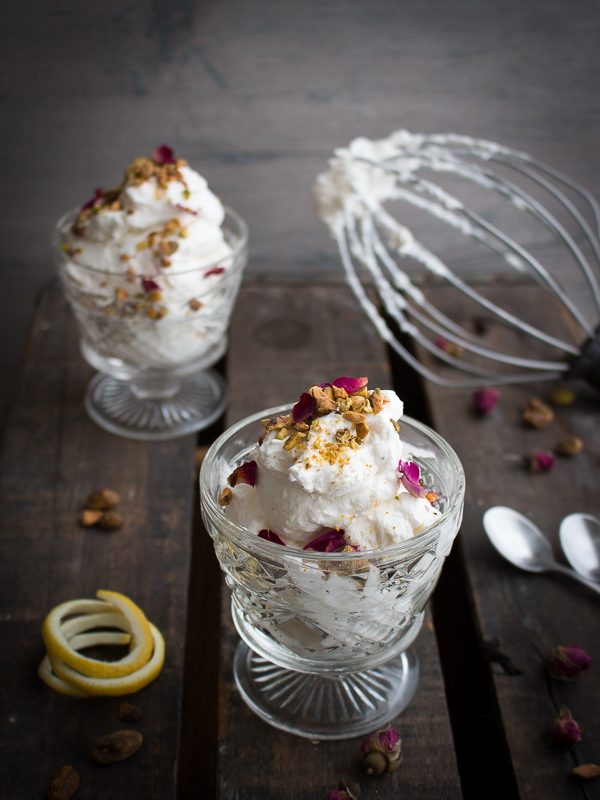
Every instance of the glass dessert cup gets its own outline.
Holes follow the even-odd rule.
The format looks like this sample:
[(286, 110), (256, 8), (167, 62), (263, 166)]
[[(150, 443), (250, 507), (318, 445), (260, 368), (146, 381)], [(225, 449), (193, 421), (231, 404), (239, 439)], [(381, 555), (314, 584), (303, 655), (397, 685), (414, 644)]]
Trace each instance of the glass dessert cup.
[(245, 701), (261, 718), (275, 727), (312, 739), (343, 739), (370, 732), (386, 724), (407, 706), (417, 687), (419, 668), (416, 653), (410, 648), (423, 622), (425, 604), (432, 592), (461, 523), (465, 485), (463, 469), (456, 454), (444, 440), (427, 427), (405, 416), (398, 422), (405, 455), (418, 463), (425, 483), (439, 495), (441, 515), (431, 528), (406, 541), (376, 550), (348, 553), (327, 553), (307, 551), (268, 542), (230, 521), (217, 501), (229, 472), (247, 459), (263, 429), (259, 420), (291, 412), (291, 405), (263, 411), (234, 425), (213, 444), (203, 462), (200, 478), (202, 514), (232, 594), (232, 617), (241, 638), (234, 660), (235, 681)]
[[(98, 269), (78, 262), (63, 248), (64, 234), (72, 225), (79, 210), (70, 211), (57, 224), (53, 239), (54, 254), (64, 292), (74, 312), (81, 334), (80, 349), (85, 359), (99, 371), (87, 388), (85, 402), (86, 411), (98, 425), (112, 433), (132, 439), (155, 440), (175, 438), (207, 427), (221, 415), (226, 405), (226, 387), (223, 378), (210, 367), (222, 357), (228, 346), (227, 329), (247, 259), (247, 225), (233, 210), (226, 208), (221, 230), (232, 251), (214, 264), (204, 264), (191, 270), (179, 271), (164, 270), (158, 281), (173, 279), (177, 287), (177, 297), (166, 304), (147, 302), (154, 296), (142, 285), (142, 277)], [(198, 294), (198, 279), (212, 270), (210, 289)], [(189, 306), (194, 300), (200, 304), (196, 311)]]

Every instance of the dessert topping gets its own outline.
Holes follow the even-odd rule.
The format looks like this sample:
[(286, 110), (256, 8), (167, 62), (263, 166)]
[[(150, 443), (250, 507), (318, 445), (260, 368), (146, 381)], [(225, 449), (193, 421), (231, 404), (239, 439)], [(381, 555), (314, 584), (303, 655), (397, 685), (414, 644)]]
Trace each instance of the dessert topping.
[(292, 413), (292, 419), (295, 424), (308, 418), (315, 412), (316, 406), (315, 398), (311, 395), (305, 392), (303, 392), (300, 397), (299, 401), (293, 406)]
[(227, 506), (231, 502), (232, 496), (232, 492), (229, 487), (225, 487), (222, 492), (219, 498), (218, 502), (222, 507)]
[(580, 674), (580, 672), (588, 670), (591, 664), (592, 659), (586, 651), (581, 648), (573, 646), (560, 646), (551, 651), (548, 657), (548, 670), (551, 677), (558, 680), (571, 681)]
[(270, 530), (264, 529), (258, 533), (259, 538), (261, 538), (267, 541), (285, 546), (285, 542), (283, 542), (281, 538), (274, 532)]
[(223, 267), (217, 266), (210, 269), (205, 273), (204, 274), (204, 278), (207, 278), (213, 275), (217, 276), (225, 272), (225, 268)]
[(400, 474), (401, 482), (411, 495), (421, 498), (425, 497), (425, 493), (420, 483), (420, 470), (418, 465), (414, 462), (400, 460), (398, 466), (397, 470)]
[(304, 546), (302, 550), (314, 550), (320, 552), (334, 552), (341, 548), (345, 547), (344, 530), (331, 530), (314, 539)]
[(229, 476), (227, 480), (229, 486), (234, 487), (240, 483), (245, 483), (255, 487), (257, 480), (257, 461), (252, 460), (237, 467)]
[(164, 144), (155, 148), (153, 155), (153, 159), (156, 163), (160, 164), (169, 163), (175, 163), (174, 155), (174, 151), (170, 148)]

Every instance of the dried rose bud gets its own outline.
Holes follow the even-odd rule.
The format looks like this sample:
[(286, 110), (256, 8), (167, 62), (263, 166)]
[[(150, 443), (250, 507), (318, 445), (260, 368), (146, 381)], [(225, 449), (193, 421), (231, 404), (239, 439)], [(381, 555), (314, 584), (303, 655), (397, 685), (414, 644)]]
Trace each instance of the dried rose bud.
[(566, 406), (572, 404), (575, 399), (575, 395), (572, 390), (565, 387), (557, 387), (550, 391), (547, 396), (548, 401), (554, 405)]
[(464, 354), (464, 347), (438, 336), (435, 340), (435, 344), (438, 348), (452, 356), (457, 359), (461, 359)]
[(552, 678), (559, 680), (571, 681), (580, 674), (580, 672), (588, 670), (591, 664), (592, 660), (588, 653), (581, 648), (573, 646), (559, 646), (549, 654), (547, 663), (549, 672)]
[(163, 144), (155, 148), (153, 155), (153, 160), (157, 163), (163, 164), (166, 163), (175, 163), (174, 154), (174, 150)]
[(525, 456), (524, 457), (525, 464), (531, 473), (540, 473), (549, 471), (555, 465), (555, 459), (552, 454), (541, 450), (537, 450), (532, 453)]
[(498, 390), (490, 387), (483, 387), (473, 392), (473, 402), (474, 408), (477, 414), (482, 417), (487, 415), (498, 405), (499, 394)]
[(142, 711), (137, 707), (128, 703), (122, 703), (119, 708), (118, 713), (118, 719), (126, 722), (135, 723), (140, 722), (142, 718)]
[(367, 737), (360, 746), (361, 751), (364, 757), (363, 766), (369, 775), (379, 775), (386, 771), (391, 772), (398, 768), (402, 759), (400, 734), (388, 725), (385, 729), (376, 731)]
[(583, 449), (584, 445), (582, 439), (575, 437), (571, 437), (562, 440), (557, 443), (554, 448), (554, 452), (559, 455), (570, 457), (579, 454)]
[(537, 429), (543, 429), (554, 420), (554, 412), (549, 406), (545, 404), (537, 398), (531, 398), (524, 403), (522, 417), (525, 423)]
[(571, 776), (586, 780), (590, 780), (600, 775), (600, 766), (589, 763), (574, 767), (570, 772)]
[(550, 728), (550, 737), (555, 743), (568, 746), (574, 745), (580, 741), (583, 727), (575, 721), (567, 707), (563, 706), (558, 717), (553, 722)]
[(350, 792), (344, 780), (340, 780), (338, 784), (338, 788), (328, 794), (326, 800), (356, 800), (354, 796)]

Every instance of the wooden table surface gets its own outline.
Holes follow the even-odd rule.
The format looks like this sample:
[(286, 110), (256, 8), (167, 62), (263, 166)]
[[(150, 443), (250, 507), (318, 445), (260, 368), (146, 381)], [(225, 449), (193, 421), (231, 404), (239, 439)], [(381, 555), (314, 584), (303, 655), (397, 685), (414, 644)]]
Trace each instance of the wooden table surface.
[[(393, 386), (407, 402), (406, 413), (430, 422), (455, 447), (465, 466), (468, 487), (464, 522), (416, 644), (422, 667), (419, 690), (395, 723), (403, 739), (404, 762), (395, 774), (369, 780), (359, 769), (358, 739), (317, 744), (277, 731), (256, 718), (241, 701), (232, 679), (232, 655), (237, 642), (211, 543), (199, 520), (193, 465), (198, 441), (192, 436), (165, 443), (130, 442), (101, 431), (85, 415), (82, 396), (92, 372), (78, 353), (76, 326), (55, 284), (39, 300), (0, 447), (0, 648), (1, 731), (0, 796), (9, 800), (43, 796), (50, 778), (64, 764), (74, 765), (82, 779), (76, 798), (218, 798), (222, 800), (324, 800), (342, 776), (361, 800), (487, 798), (517, 799), (600, 798), (600, 780), (583, 785), (568, 777), (574, 763), (600, 762), (600, 650), (598, 598), (585, 588), (560, 577), (524, 574), (502, 561), (487, 542), (480, 520), (486, 507), (506, 503), (528, 515), (546, 531), (558, 552), (556, 532), (561, 515), (577, 510), (600, 514), (600, 443), (598, 397), (578, 385), (575, 405), (559, 410), (556, 421), (542, 432), (522, 428), (519, 407), (529, 395), (543, 396), (544, 386), (503, 388), (498, 412), (482, 421), (472, 415), (469, 392), (424, 387), (386, 352), (347, 288), (319, 286), (243, 287), (234, 314), (226, 369), (231, 397), (226, 419), (199, 437), (206, 446), (223, 427), (261, 408), (294, 400), (307, 386), (342, 374), (367, 375), (380, 386)], [(116, 718), (119, 698), (74, 699), (55, 694), (35, 674), (43, 652), (40, 625), (51, 606), (70, 598), (92, 596), (99, 587), (129, 594), (166, 635), (166, 665), (158, 679), (130, 699), (143, 709), (144, 746), (132, 759), (110, 767), (97, 767), (88, 758), (92, 739), (123, 726)], [(87, 492), (108, 487), (120, 492), (124, 529), (111, 535), (78, 527), (78, 516)], [(595, 659), (591, 671), (571, 684), (550, 683), (544, 671), (544, 655), (559, 643), (583, 646)], [(577, 459), (560, 461), (551, 473), (531, 476), (522, 469), (520, 455), (537, 447), (548, 448), (567, 431), (583, 437), (586, 449)], [(580, 746), (562, 749), (548, 742), (548, 726), (563, 703), (585, 727)], [(552, 316), (539, 301), (539, 289), (489, 289)], [(468, 322), (468, 311), (440, 289), (435, 302)], [(490, 640), (513, 662), (515, 675), (498, 664)], [(484, 334), (491, 342), (503, 332), (492, 325)]]

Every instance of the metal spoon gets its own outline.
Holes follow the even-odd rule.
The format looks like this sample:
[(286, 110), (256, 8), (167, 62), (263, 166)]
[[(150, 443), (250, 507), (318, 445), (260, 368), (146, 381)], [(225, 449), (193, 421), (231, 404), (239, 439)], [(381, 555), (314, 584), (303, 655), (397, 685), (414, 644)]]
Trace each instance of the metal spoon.
[(594, 581), (600, 581), (600, 520), (593, 515), (582, 513), (574, 513), (567, 516), (561, 523), (559, 531), (561, 545), (567, 559), (577, 572), (587, 579)]
[(492, 544), (506, 559), (519, 568), (532, 572), (556, 571), (571, 577), (600, 594), (600, 586), (581, 576), (573, 570), (558, 563), (554, 558), (550, 543), (539, 529), (523, 515), (508, 507), (496, 506), (487, 510), (483, 517), (483, 525)]

